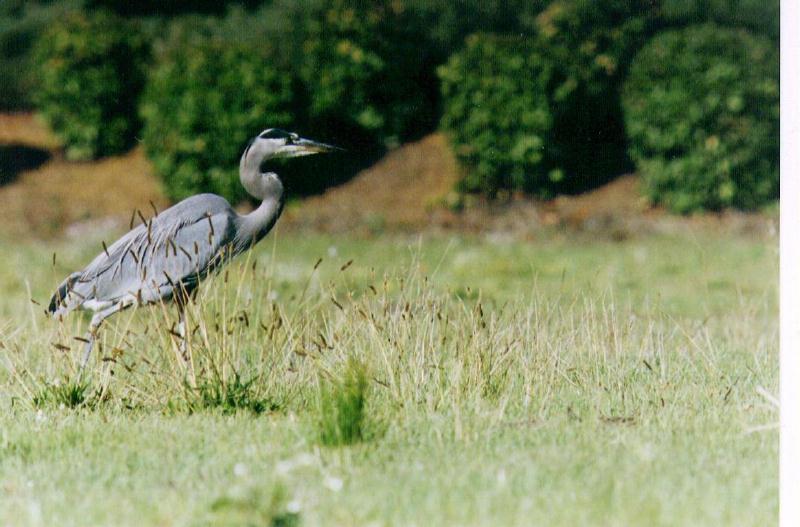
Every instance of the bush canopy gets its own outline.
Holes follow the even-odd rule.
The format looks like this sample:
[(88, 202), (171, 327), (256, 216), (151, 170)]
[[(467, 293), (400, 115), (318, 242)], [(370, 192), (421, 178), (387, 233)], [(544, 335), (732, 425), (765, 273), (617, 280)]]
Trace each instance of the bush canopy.
[(662, 33), (641, 50), (635, 59), (624, 88), (624, 104), (630, 151), (643, 178), (650, 198), (674, 211), (684, 213), (706, 209), (714, 210), (729, 207), (754, 209), (777, 198), (779, 186), (778, 156), (779, 142), (779, 67), (776, 49), (767, 39), (755, 36), (744, 30), (723, 28), (713, 25), (701, 25)]
[(201, 191), (217, 193), (234, 203), (247, 196), (238, 179), (239, 160), (247, 140), (266, 127), (288, 127), (292, 122), (292, 108), (293, 94), (291, 73), (277, 69), (269, 62), (269, 46), (254, 47), (242, 42), (230, 42), (211, 34), (187, 30), (192, 24), (178, 26), (158, 54), (157, 66), (150, 75), (143, 99), (142, 114), (144, 120), (143, 141), (157, 173), (161, 177), (170, 199), (181, 199)]
[(73, 12), (49, 26), (37, 42), (35, 53), (39, 76), (34, 93), (35, 105), (65, 146), (67, 157), (74, 159), (88, 159), (121, 152), (130, 147), (140, 126), (137, 111), (138, 98), (144, 82), (144, 67), (149, 50), (135, 26), (116, 16), (103, 12), (90, 13)]
[(474, 35), (468, 39), (464, 50), (452, 56), (448, 62), (439, 69), (444, 103), (442, 126), (450, 138), (458, 158), (468, 169), (461, 183), (462, 191), (482, 192), (492, 195), (503, 189), (523, 190), (545, 195), (551, 186), (563, 176), (545, 150), (551, 138), (553, 118), (549, 102), (545, 96), (548, 86), (552, 81), (552, 69), (549, 62), (543, 59), (524, 38), (500, 37), (489, 35)]

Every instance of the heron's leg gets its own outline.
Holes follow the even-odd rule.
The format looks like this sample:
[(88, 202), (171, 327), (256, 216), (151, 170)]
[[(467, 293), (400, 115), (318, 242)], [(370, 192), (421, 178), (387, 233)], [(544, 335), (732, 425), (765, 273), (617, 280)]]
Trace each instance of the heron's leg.
[(186, 317), (185, 306), (180, 303), (178, 307), (179, 313), (179, 319), (176, 327), (176, 331), (180, 337), (179, 348), (181, 355), (184, 360), (188, 362), (187, 348), (186, 327)]
[(88, 363), (93, 348), (95, 337), (95, 332), (90, 329), (87, 334), (86, 339), (86, 343), (84, 353), (81, 361), (79, 373), (79, 378), (83, 376), (84, 371)]
[(174, 297), (178, 310), (178, 322), (176, 328), (176, 332), (179, 336), (179, 351), (184, 361), (188, 366), (190, 359), (187, 350), (186, 317), (186, 305), (188, 304), (190, 296), (184, 285), (181, 283)]
[(122, 303), (118, 303), (104, 310), (95, 313), (92, 318), (86, 338), (86, 345), (79, 372), (79, 377), (82, 377), (85, 369), (87, 365), (93, 349), (96, 336), (99, 328), (105, 319), (121, 310), (126, 306)]

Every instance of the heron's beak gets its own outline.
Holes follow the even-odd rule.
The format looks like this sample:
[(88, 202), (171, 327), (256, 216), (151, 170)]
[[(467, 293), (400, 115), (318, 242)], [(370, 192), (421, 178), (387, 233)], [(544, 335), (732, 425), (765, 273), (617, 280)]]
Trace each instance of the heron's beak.
[(331, 145), (326, 144), (303, 138), (298, 139), (293, 141), (292, 144), (288, 144), (282, 148), (285, 157), (296, 157), (314, 154), (335, 152), (344, 150), (344, 149)]

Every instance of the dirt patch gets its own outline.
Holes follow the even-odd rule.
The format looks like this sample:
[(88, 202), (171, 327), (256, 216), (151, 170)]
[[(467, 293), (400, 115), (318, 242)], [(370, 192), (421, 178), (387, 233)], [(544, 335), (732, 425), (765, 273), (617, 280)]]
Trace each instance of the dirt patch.
[(116, 218), (123, 224), (127, 223), (135, 207), (149, 214), (151, 210), (150, 201), (161, 210), (168, 205), (140, 147), (125, 155), (106, 158), (95, 162), (68, 162), (57, 158), (32, 171), (25, 172), (15, 183), (0, 191), (0, 204), (4, 205), (2, 215), (10, 214), (23, 220), (27, 226), (40, 236), (52, 236), (77, 223), (88, 225), (96, 221), (108, 226), (108, 217)]
[(32, 234), (38, 237), (52, 237), (66, 231), (82, 233), (96, 224), (97, 229), (106, 229), (111, 225), (126, 225), (134, 208), (150, 211), (150, 201), (160, 208), (165, 208), (168, 203), (141, 148), (137, 148), (126, 154), (89, 162), (74, 162), (65, 160), (57, 142), (42, 123), (29, 114), (0, 115), (0, 142), (32, 148), (46, 152), (46, 160), (33, 168), (22, 170), (7, 184), (0, 186), (0, 223), (8, 234)]
[(0, 113), (0, 144), (19, 144), (49, 150), (55, 150), (59, 148), (59, 143), (57, 139), (43, 122), (42, 120), (29, 113), (20, 113), (4, 114)]
[(448, 147), (444, 135), (432, 134), (418, 141), (405, 145), (390, 152), (375, 165), (357, 174), (353, 179), (318, 196), (311, 197), (289, 206), (282, 221), (294, 227), (336, 232), (355, 229), (374, 231), (423, 228), (432, 221), (436, 209), (440, 208), (459, 178), (458, 166)]

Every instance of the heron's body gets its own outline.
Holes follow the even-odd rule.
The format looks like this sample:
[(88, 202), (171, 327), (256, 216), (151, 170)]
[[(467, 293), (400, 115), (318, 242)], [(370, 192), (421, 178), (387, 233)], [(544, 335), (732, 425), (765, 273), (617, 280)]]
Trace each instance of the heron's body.
[(180, 310), (179, 332), (183, 333), (184, 305), (193, 291), (208, 274), (223, 265), (231, 258), (253, 246), (271, 230), (281, 213), (284, 201), (283, 185), (275, 173), (260, 171), (261, 162), (272, 157), (290, 157), (332, 150), (330, 146), (306, 140), (282, 130), (268, 129), (252, 140), (243, 154), (240, 164), (240, 179), (246, 191), (263, 202), (251, 214), (239, 215), (223, 197), (212, 194), (201, 194), (186, 199), (142, 223), (105, 249), (84, 270), (73, 273), (64, 280), (51, 299), (48, 312), (59, 318), (76, 309), (87, 309), (95, 312), (90, 328), (83, 366), (90, 355), (96, 331), (105, 318), (132, 305), (143, 305), (176, 299)]
[[(102, 311), (118, 304), (141, 305), (172, 299), (176, 294), (190, 294), (203, 278), (230, 258), (247, 249), (266, 235), (280, 214), (282, 199), (264, 205), (250, 214), (266, 218), (251, 218), (237, 214), (225, 199), (213, 194), (202, 194), (185, 199), (130, 231), (101, 253), (83, 270), (72, 274), (62, 283), (51, 301), (49, 311), (56, 316), (62, 316), (77, 308)], [(264, 228), (254, 233), (242, 228), (249, 220), (263, 220)]]

